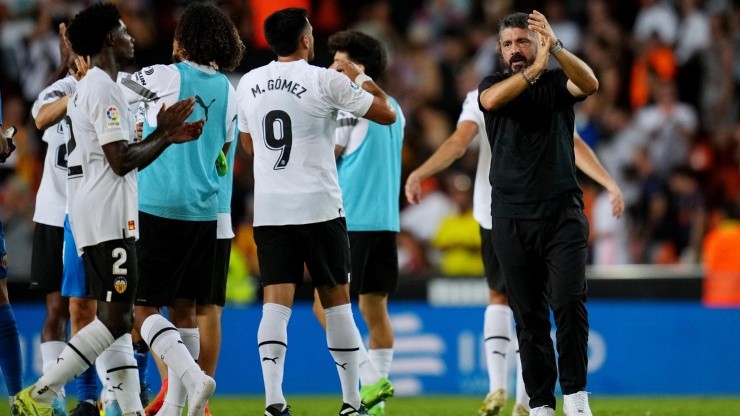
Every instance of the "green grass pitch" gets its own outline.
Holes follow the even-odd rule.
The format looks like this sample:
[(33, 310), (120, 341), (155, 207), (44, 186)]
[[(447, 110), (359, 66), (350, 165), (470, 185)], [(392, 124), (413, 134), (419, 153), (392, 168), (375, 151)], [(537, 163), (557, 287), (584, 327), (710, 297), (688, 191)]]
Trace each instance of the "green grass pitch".
[[(590, 399), (593, 416), (740, 416), (740, 397), (614, 397), (591, 396)], [(443, 396), (437, 397), (425, 396), (409, 398), (405, 397), (392, 398), (387, 403), (386, 416), (476, 416), (483, 397), (453, 396)], [(216, 397), (211, 402), (210, 409), (213, 416), (262, 416), (264, 411), (264, 402), (262, 397)], [(294, 416), (332, 416), (337, 414), (341, 405), (340, 398), (315, 396), (288, 396)], [(510, 416), (514, 402), (509, 402), (500, 415)], [(562, 403), (559, 399), (556, 416), (562, 416)]]

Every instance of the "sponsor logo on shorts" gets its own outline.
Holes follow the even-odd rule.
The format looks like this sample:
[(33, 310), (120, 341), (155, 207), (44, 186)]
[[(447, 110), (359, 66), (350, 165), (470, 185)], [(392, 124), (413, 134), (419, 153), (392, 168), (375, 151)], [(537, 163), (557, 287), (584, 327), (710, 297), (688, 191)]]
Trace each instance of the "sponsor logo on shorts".
[(114, 287), (117, 293), (121, 294), (125, 292), (127, 288), (127, 280), (123, 277), (120, 276), (115, 278), (114, 283)]
[(133, 220), (129, 220), (128, 223), (128, 229), (129, 231), (133, 231), (137, 229), (136, 228), (135, 221)]

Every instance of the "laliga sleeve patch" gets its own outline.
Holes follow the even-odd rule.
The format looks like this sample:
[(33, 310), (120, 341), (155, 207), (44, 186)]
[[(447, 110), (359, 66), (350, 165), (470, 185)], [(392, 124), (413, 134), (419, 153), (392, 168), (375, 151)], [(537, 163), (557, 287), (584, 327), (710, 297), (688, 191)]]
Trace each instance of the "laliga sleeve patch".
[(118, 108), (114, 105), (109, 105), (106, 110), (106, 126), (111, 129), (117, 129), (121, 127), (120, 114)]

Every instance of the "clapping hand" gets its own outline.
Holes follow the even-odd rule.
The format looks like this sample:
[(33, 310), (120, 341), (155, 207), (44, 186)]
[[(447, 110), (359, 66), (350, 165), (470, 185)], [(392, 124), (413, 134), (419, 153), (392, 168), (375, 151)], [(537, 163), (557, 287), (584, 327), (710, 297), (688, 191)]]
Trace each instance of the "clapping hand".
[(162, 129), (166, 132), (165, 136), (167, 141), (171, 143), (182, 143), (194, 140), (198, 138), (202, 132), (203, 127), (205, 123), (205, 119), (201, 119), (195, 122), (188, 122), (184, 121), (193, 113), (195, 102), (193, 98), (179, 101), (167, 109), (164, 103), (157, 114), (157, 121), (158, 129)]

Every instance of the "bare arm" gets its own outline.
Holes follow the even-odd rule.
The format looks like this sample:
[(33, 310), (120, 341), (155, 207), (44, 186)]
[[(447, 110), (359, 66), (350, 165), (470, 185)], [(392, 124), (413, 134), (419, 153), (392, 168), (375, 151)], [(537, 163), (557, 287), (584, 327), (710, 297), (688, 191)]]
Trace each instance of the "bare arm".
[(250, 133), (239, 132), (239, 138), (243, 148), (245, 151), (249, 156), (253, 156), (254, 154), (253, 140)]
[[(396, 120), (396, 113), (388, 98), (387, 94), (370, 78), (366, 77), (359, 86), (374, 96), (373, 102), (371, 106), (363, 117), (380, 124), (387, 125), (394, 123)], [(347, 62), (338, 65), (337, 70), (344, 73), (353, 81), (357, 80), (358, 75), (364, 75), (356, 64), (352, 62)]]
[(624, 202), (621, 190), (616, 182), (602, 165), (593, 151), (583, 140), (577, 132), (574, 132), (574, 149), (576, 166), (587, 175), (605, 188), (609, 194), (609, 198), (612, 208), (612, 215), (619, 218), (624, 212)]
[(452, 134), (424, 163), (412, 172), (407, 179), (405, 186), (405, 192), (407, 199), (410, 203), (418, 203), (421, 198), (421, 182), (431, 176), (446, 168), (453, 162), (463, 156), (468, 146), (471, 142), (478, 132), (478, 126), (474, 121), (466, 120), (459, 123), (456, 130)]
[(193, 111), (195, 100), (189, 99), (180, 101), (166, 110), (163, 106), (157, 117), (158, 125), (157, 129), (144, 140), (140, 142), (131, 144), (123, 140), (110, 143), (103, 146), (104, 153), (114, 172), (122, 177), (135, 168), (142, 169), (154, 160), (170, 145), (174, 143), (181, 143), (197, 139), (202, 131), (204, 119), (193, 123), (184, 121)]
[(341, 156), (345, 149), (345, 147), (339, 145), (335, 145), (334, 151), (335, 159), (339, 159), (340, 155)]
[(63, 119), (67, 112), (67, 105), (69, 97), (70, 96), (66, 95), (57, 100), (43, 105), (40, 108), (37, 116), (35, 119), (35, 125), (40, 130), (45, 130)]

